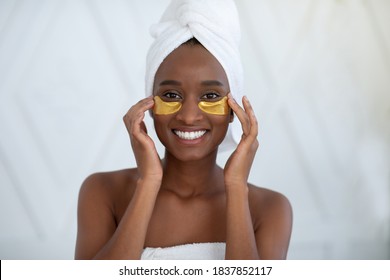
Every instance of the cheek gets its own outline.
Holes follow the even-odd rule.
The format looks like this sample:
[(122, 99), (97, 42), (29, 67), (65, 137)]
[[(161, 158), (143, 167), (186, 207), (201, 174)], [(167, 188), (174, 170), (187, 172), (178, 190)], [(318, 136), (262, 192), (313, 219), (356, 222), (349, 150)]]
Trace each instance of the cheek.
[(167, 131), (167, 122), (168, 124), (167, 116), (164, 116), (154, 115), (153, 121), (155, 130), (157, 135), (161, 142), (165, 142), (163, 141), (169, 131), (168, 129)]
[(226, 134), (230, 123), (230, 115), (225, 115), (227, 116), (217, 116), (213, 118), (214, 130), (220, 134), (221, 134), (221, 136), (225, 137)]

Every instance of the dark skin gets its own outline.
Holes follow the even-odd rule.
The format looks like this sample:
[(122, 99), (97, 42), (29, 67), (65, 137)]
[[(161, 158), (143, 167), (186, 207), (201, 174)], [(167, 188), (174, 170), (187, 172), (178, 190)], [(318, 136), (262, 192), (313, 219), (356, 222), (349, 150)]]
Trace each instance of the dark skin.
[[(227, 77), (219, 62), (201, 45), (181, 45), (166, 58), (156, 73), (153, 94), (172, 101), (182, 101), (182, 109), (174, 114), (153, 116), (157, 135), (166, 149), (164, 158), (160, 160), (153, 141), (148, 135), (143, 120), (145, 112), (153, 108), (154, 102), (151, 97), (141, 100), (130, 109), (124, 117), (124, 122), (129, 133), (130, 140), (137, 163), (137, 168), (91, 175), (84, 182), (80, 191), (78, 211), (78, 230), (75, 259), (139, 259), (145, 247), (166, 247), (190, 243), (209, 242), (226, 242), (226, 259), (286, 259), (292, 224), (292, 211), (289, 201), (280, 193), (251, 185), (247, 181), (258, 146), (257, 135), (259, 126), (249, 100), (243, 99), (244, 108), (240, 107), (231, 96)], [(200, 110), (197, 105), (200, 100), (218, 100), (226, 95), (231, 109), (242, 124), (243, 134), (241, 141), (223, 168), (216, 164), (218, 147), (224, 138), (229, 124), (233, 119), (233, 113), (225, 116), (208, 114)], [(204, 133), (199, 139), (185, 140), (179, 137), (177, 131), (200, 131)]]

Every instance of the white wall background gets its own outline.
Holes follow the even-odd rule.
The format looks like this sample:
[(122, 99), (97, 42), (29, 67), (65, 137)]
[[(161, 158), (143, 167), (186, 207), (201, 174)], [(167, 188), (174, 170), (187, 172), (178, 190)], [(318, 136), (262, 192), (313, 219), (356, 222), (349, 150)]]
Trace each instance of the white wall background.
[[(251, 182), (282, 192), (288, 196), (294, 208), (294, 226), (289, 255), (289, 259), (385, 259), (390, 257), (390, 11), (390, 0), (236, 0), (242, 23), (242, 54), (246, 75), (246, 93), (254, 104), (261, 126), (260, 140), (261, 144), (251, 175)], [(144, 63), (147, 49), (151, 41), (148, 32), (149, 25), (158, 20), (168, 1), (136, 0), (35, 0), (0, 0), (0, 259), (73, 259), (76, 230), (76, 214), (78, 190), (83, 179), (92, 172), (126, 168), (134, 164), (127, 134), (121, 118), (130, 106), (144, 96)], [(228, 154), (223, 154), (220, 159), (221, 164)]]

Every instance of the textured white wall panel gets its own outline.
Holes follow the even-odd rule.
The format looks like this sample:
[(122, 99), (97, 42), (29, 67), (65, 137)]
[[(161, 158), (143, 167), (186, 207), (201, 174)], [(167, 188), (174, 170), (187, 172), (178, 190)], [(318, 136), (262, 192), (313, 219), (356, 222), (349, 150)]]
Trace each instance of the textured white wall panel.
[[(242, 55), (245, 73), (245, 89), (257, 112), (261, 129), (259, 137), (261, 145), (250, 178), (251, 182), (282, 192), (288, 196), (294, 208), (294, 226), (289, 255), (290, 259), (382, 259), (390, 257), (390, 19), (390, 2), (386, 0), (298, 0), (294, 1), (272, 0), (237, 0), (242, 26)], [(119, 0), (80, 0), (56, 1), (0, 0), (0, 259), (73, 259), (76, 228), (77, 191), (85, 177), (93, 172), (125, 168), (135, 165), (122, 117), (131, 105), (144, 96), (145, 56), (151, 41), (148, 31), (150, 25), (158, 20), (169, 1)], [(153, 137), (157, 140), (149, 117), (146, 122)], [(229, 153), (222, 153), (218, 161), (223, 164)], [(162, 155), (162, 146), (158, 143), (158, 148)]]

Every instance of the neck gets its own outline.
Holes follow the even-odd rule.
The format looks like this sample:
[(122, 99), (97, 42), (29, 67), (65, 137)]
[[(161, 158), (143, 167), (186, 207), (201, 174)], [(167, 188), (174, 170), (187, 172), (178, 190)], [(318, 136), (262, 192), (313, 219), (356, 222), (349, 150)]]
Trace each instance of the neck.
[(217, 152), (211, 154), (203, 159), (191, 161), (182, 161), (173, 156), (168, 152), (166, 151), (163, 161), (163, 166), (164, 174), (161, 189), (173, 192), (180, 196), (185, 197), (195, 196), (205, 194), (211, 194), (220, 191), (224, 189), (223, 182), (223, 171), (216, 163)]

